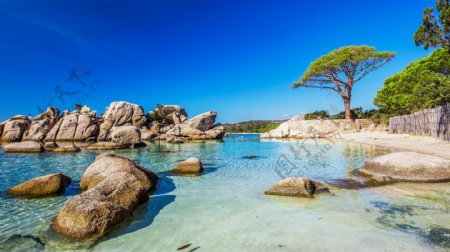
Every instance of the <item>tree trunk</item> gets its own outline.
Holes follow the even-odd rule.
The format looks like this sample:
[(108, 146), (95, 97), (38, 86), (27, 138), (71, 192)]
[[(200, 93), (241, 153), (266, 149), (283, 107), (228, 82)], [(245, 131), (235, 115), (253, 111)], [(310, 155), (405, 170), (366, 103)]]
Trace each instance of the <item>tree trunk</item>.
[(343, 97), (345, 109), (345, 119), (347, 119), (347, 120), (351, 119), (351, 115), (350, 100), (349, 98), (345, 98)]

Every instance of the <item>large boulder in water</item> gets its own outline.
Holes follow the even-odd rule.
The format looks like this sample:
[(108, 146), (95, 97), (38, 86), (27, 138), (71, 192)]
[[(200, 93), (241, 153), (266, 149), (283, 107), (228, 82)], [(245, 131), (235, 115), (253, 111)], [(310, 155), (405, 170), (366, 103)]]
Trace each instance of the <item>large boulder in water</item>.
[(127, 125), (132, 125), (138, 128), (140, 128), (147, 125), (147, 120), (142, 107), (138, 105), (126, 102), (112, 102), (105, 112), (103, 116), (104, 120), (100, 126), (100, 132), (97, 140), (103, 141), (107, 141), (111, 140), (111, 128), (115, 127)]
[(46, 142), (65, 141), (92, 141), (96, 140), (98, 133), (99, 129), (98, 124), (95, 113), (91, 112), (89, 109), (84, 108), (83, 111), (65, 112), (62, 117), (54, 126), (48, 133), (45, 139)]
[(131, 125), (127, 125), (125, 126), (113, 127), (111, 131), (112, 131), (111, 137), (111, 141), (116, 144), (123, 146), (133, 146), (140, 143), (141, 141), (141, 130), (136, 127)]
[(64, 192), (65, 188), (70, 184), (71, 179), (68, 177), (60, 173), (53, 174), (37, 177), (17, 185), (9, 189), (8, 193), (15, 196), (32, 197), (39, 197), (51, 195)]
[(138, 205), (147, 201), (150, 193), (154, 190), (157, 180), (157, 176), (152, 172), (125, 157), (112, 154), (103, 154), (98, 156), (92, 164), (87, 168), (82, 177), (80, 183), (81, 190), (86, 190), (81, 194), (76, 196), (68, 200), (58, 214), (53, 220), (51, 226), (53, 230), (67, 237), (78, 240), (96, 240), (126, 219)]
[(388, 177), (395, 181), (427, 182), (443, 182), (450, 181), (450, 160), (445, 159), (430, 155), (412, 152), (395, 152), (368, 160), (360, 170), (360, 173), (374, 177)]
[(188, 125), (192, 128), (197, 129), (204, 132), (212, 128), (212, 127), (215, 123), (217, 113), (212, 111), (209, 111), (202, 114), (198, 115), (193, 118), (189, 120)]
[(25, 132), (30, 126), (30, 121), (27, 116), (19, 115), (17, 115), (2, 123), (2, 130), (1, 141), (4, 142), (8, 142), (21, 141), (22, 137)]
[(265, 191), (265, 194), (270, 195), (287, 196), (308, 197), (312, 197), (316, 194), (322, 192), (328, 192), (328, 188), (327, 188), (325, 183), (319, 181), (315, 181), (307, 178), (301, 177), (293, 177), (291, 178), (287, 178), (275, 184)]
[(3, 146), (4, 151), (7, 153), (38, 153), (43, 151), (44, 150), (42, 145), (40, 142), (30, 141), (26, 141), (22, 142), (16, 142), (7, 144)]
[(46, 135), (57, 122), (60, 118), (60, 112), (57, 108), (53, 107), (48, 107), (45, 112), (33, 118), (31, 122), (31, 125), (28, 131), (26, 131), (23, 137), (23, 140), (39, 141), (43, 140)]

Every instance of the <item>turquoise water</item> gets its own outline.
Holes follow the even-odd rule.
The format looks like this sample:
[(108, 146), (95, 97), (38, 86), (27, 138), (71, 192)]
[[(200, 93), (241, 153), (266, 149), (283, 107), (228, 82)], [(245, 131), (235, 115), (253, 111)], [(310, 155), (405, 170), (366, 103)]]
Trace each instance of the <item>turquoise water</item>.
[[(150, 143), (144, 148), (112, 151), (129, 158), (158, 173), (161, 178), (157, 190), (148, 203), (138, 208), (128, 221), (87, 250), (100, 251), (174, 251), (185, 244), (192, 244), (182, 251), (409, 251), (447, 251), (450, 243), (449, 184), (411, 186), (404, 184), (379, 188), (353, 190), (335, 189), (332, 194), (320, 195), (314, 199), (293, 198), (264, 195), (264, 190), (285, 177), (300, 175), (326, 181), (348, 177), (352, 170), (361, 166), (368, 157), (389, 153), (393, 150), (355, 144), (311, 140), (303, 141), (259, 140), (257, 135), (229, 136), (223, 141), (196, 142), (177, 145), (162, 143)], [(0, 200), (0, 243), (15, 234), (40, 236), (67, 199), (78, 193), (78, 182), (85, 169), (101, 151), (83, 151), (78, 153), (6, 154), (0, 151), (0, 191), (4, 191), (16, 184), (34, 177), (60, 171), (72, 178), (73, 182), (64, 195), (40, 199), (17, 199), (2, 193)], [(173, 176), (167, 172), (179, 161), (192, 156), (199, 157), (205, 165), (205, 173), (198, 177)], [(58, 248), (48, 244), (45, 249), (49, 251), (58, 250)], [(257, 155), (252, 160), (247, 155)]]

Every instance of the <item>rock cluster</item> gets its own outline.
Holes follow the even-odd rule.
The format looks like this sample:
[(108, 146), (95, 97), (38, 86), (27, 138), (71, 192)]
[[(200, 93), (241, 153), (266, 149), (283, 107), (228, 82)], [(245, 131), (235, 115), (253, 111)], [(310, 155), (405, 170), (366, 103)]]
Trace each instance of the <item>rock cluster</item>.
[[(134, 147), (146, 145), (140, 141), (167, 140), (171, 143), (182, 143), (187, 140), (201, 140), (220, 139), (224, 137), (224, 128), (219, 124), (215, 124), (217, 113), (210, 111), (199, 115), (189, 120), (186, 111), (179, 105), (158, 105), (155, 109), (146, 114), (141, 106), (127, 102), (121, 101), (111, 103), (106, 109), (105, 113), (99, 118), (96, 116), (97, 112), (86, 106), (74, 111), (65, 111), (61, 114), (57, 108), (50, 107), (44, 112), (31, 120), (26, 116), (15, 116), (0, 124), (0, 141), (5, 142), (14, 142), (27, 141), (44, 142), (46, 148), (57, 148), (56, 142), (95, 142), (87, 149), (113, 149)], [(29, 142), (19, 145), (10, 145), (9, 151), (18, 152), (22, 149), (26, 152), (40, 152), (40, 147), (36, 144), (32, 146)], [(64, 152), (70, 149), (59, 148), (55, 150)]]
[(80, 189), (85, 192), (68, 200), (58, 214), (53, 220), (51, 226), (54, 231), (72, 239), (81, 240), (96, 240), (126, 219), (138, 205), (144, 203), (149, 199), (149, 195), (155, 188), (157, 180), (157, 176), (151, 171), (124, 157), (112, 154), (103, 154), (98, 156), (92, 164), (87, 168), (82, 177), (80, 183)]
[(300, 116), (296, 116), (291, 119), (281, 124), (275, 129), (265, 133), (261, 134), (261, 138), (302, 138), (321, 137), (325, 138), (330, 137), (335, 137), (339, 135), (339, 133), (350, 130), (358, 130), (370, 127), (371, 123), (367, 120), (364, 119), (352, 121), (350, 120), (305, 120)]

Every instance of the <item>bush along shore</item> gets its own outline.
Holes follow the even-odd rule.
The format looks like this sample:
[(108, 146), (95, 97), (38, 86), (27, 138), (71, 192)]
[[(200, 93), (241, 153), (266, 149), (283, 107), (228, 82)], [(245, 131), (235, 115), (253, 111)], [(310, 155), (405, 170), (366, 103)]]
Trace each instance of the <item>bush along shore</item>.
[(182, 143), (189, 140), (205, 140), (222, 139), (225, 133), (223, 126), (216, 123), (217, 112), (209, 111), (196, 116), (189, 120), (184, 108), (177, 105), (157, 105), (155, 109), (146, 114), (141, 106), (127, 102), (120, 101), (111, 103), (101, 117), (97, 117), (97, 112), (92, 110), (88, 107), (84, 106), (74, 111), (61, 111), (54, 107), (50, 107), (44, 112), (31, 119), (26, 116), (17, 115), (4, 122), (0, 123), (0, 138), (5, 152), (40, 152), (45, 150), (50, 151), (65, 152), (80, 151), (73, 143), (94, 150), (116, 149), (145, 146), (142, 141), (150, 141), (161, 140), (173, 143)]

